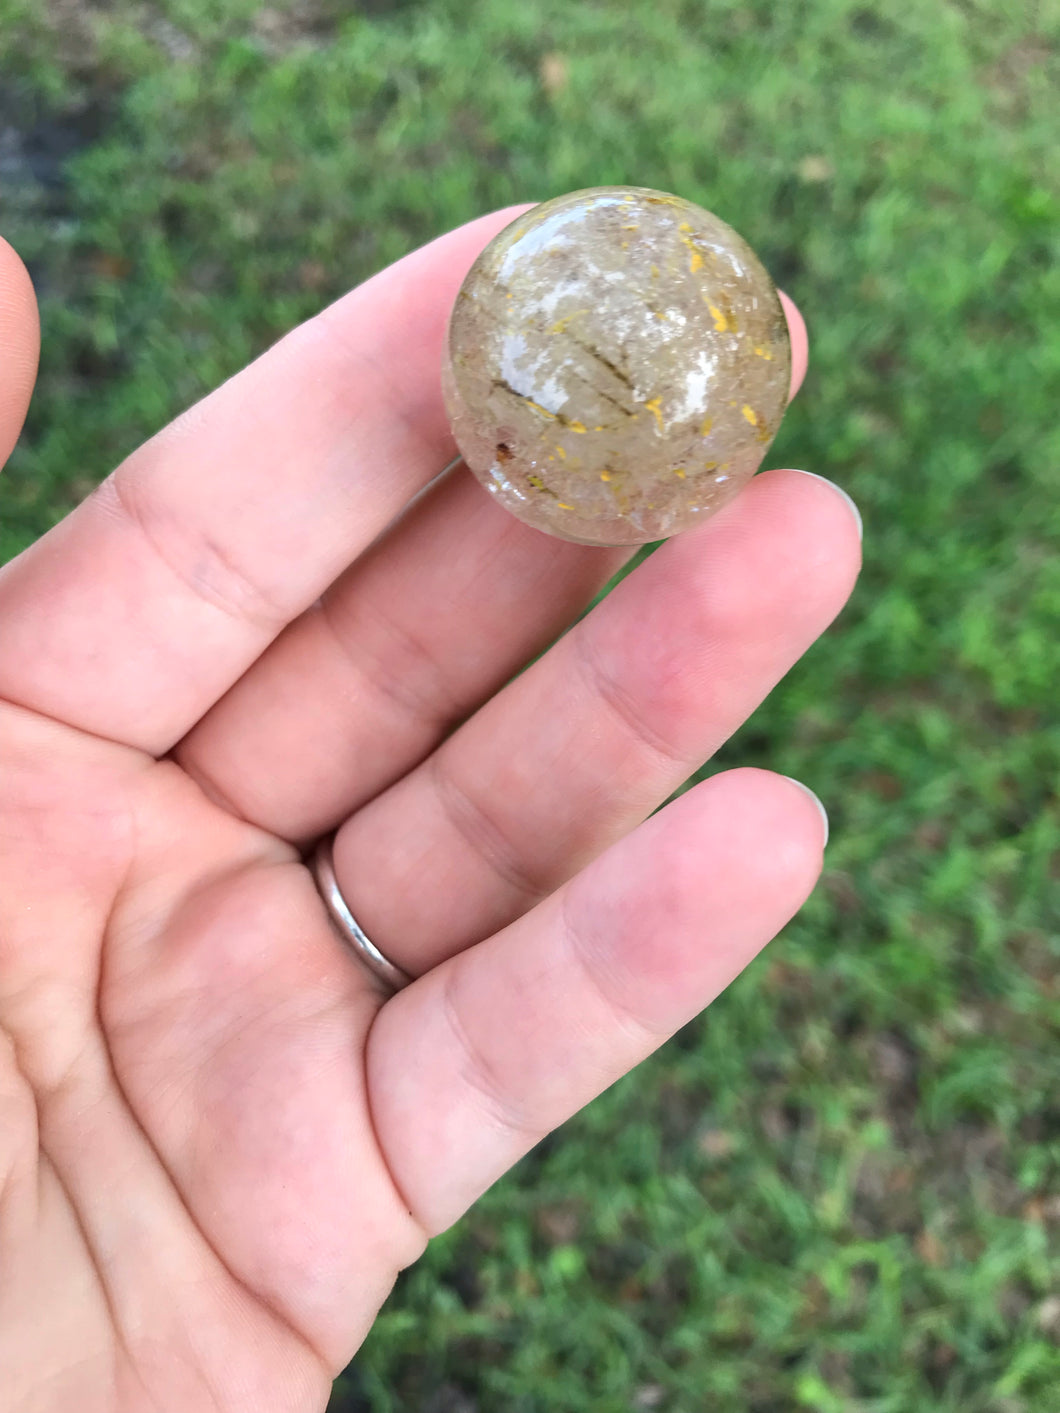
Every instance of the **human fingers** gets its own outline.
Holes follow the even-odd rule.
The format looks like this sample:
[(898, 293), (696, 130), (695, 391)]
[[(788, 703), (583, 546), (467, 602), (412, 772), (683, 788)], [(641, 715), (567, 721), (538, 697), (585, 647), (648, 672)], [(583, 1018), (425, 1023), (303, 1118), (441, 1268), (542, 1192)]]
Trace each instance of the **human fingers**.
[[(176, 758), (196, 779), (243, 817), (286, 838), (300, 840), (327, 831), (422, 760), (439, 741), (567, 626), (630, 555), (630, 549), (599, 549), (570, 544), (532, 530), (498, 507), (461, 465), (429, 489), (403, 519), (354, 563), (314, 607), (292, 624), (179, 745)], [(792, 396), (806, 371), (806, 326), (791, 300), (782, 295), (792, 335)]]
[(158, 754), (165, 752), (242, 673), (289, 621), (305, 610), (454, 454), (437, 376), (446, 321), (460, 283), (480, 249), (524, 207), (491, 214), (449, 233), (390, 267), (302, 326), (144, 445), (63, 522), (0, 573), (0, 696), (74, 725)]
[(644, 819), (728, 738), (838, 613), (853, 586), (860, 558), (857, 524), (846, 500), (824, 481), (792, 471), (765, 472), (709, 523), (664, 545), (559, 642), (452, 734), (423, 764), (351, 816), (335, 837), (334, 862), (340, 889), (367, 936), (398, 966), (415, 976), (512, 921)]
[(38, 310), (32, 283), (23, 263), (9, 243), (0, 236), (0, 468), (6, 462), (19, 436), (28, 408), (37, 373), (40, 339)]
[(817, 803), (797, 784), (762, 771), (740, 770), (716, 777), (688, 792), (590, 865), (583, 873), (500, 933), (444, 963), (386, 1003), (370, 1031), (365, 1063), (375, 1133), (406, 1205), (430, 1236), (442, 1230), (538, 1140), (625, 1073), (713, 1000), (802, 905), (819, 872), (825, 831)]
[(793, 399), (804, 381), (808, 365), (809, 346), (806, 324), (801, 311), (790, 296), (784, 290), (778, 290), (778, 295), (786, 317), (791, 344), (791, 377), (789, 393), (789, 402)]

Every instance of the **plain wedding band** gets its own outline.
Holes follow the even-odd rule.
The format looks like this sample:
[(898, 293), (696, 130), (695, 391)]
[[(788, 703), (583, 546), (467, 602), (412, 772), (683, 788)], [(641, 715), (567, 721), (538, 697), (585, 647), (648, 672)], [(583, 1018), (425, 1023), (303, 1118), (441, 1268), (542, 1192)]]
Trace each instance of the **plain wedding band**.
[(327, 835), (317, 846), (310, 864), (310, 870), (335, 930), (373, 975), (395, 992), (408, 985), (413, 978), (389, 960), (369, 938), (354, 917), (341, 891), (335, 874), (333, 856), (333, 835)]

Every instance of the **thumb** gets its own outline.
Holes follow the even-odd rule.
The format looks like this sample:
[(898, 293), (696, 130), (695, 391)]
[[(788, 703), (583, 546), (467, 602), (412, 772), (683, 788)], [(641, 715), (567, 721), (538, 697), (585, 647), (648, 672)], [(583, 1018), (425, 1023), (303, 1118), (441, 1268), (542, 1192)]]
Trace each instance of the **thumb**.
[(7, 460), (21, 431), (36, 378), (40, 340), (39, 321), (35, 294), (26, 268), (11, 246), (0, 236), (0, 467)]

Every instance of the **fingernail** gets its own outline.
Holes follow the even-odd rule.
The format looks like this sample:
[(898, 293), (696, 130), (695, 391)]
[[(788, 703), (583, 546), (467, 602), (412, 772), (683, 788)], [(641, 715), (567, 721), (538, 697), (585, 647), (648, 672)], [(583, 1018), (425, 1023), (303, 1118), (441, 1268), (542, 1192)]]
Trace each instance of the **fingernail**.
[(856, 522), (859, 540), (863, 540), (863, 524), (862, 517), (857, 505), (848, 493), (835, 483), (824, 477), (814, 473), (797, 468), (792, 469), (798, 469), (799, 473), (822, 482), (827, 485), (841, 497), (847, 504)]
[(822, 802), (815, 792), (802, 782), (792, 777), (784, 776), (792, 783), (796, 785), (809, 796), (816, 806), (820, 814), (824, 830), (824, 839), (822, 847), (827, 846), (830, 831), (828, 814)]

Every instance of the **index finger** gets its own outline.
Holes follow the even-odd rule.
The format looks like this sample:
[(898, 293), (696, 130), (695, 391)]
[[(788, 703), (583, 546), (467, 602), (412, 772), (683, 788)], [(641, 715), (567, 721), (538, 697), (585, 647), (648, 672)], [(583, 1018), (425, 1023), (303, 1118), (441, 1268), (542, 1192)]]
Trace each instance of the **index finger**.
[(5, 463), (17, 441), (28, 407), (36, 375), (39, 350), (39, 323), (35, 296), (30, 278), (22, 261), (7, 241), (0, 237), (0, 468)]
[(303, 325), (133, 453), (85, 503), (0, 573), (0, 696), (94, 733), (162, 755), (258, 657), (284, 626), (307, 607), (455, 454), (440, 391), (439, 368), (448, 311), (473, 260), (491, 238), (526, 206), (489, 214), (449, 233), (391, 266)]

